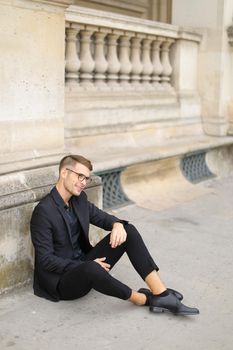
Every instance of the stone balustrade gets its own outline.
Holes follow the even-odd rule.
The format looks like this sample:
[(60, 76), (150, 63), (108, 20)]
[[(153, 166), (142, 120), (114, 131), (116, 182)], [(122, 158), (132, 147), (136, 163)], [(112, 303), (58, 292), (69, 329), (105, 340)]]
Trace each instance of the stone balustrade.
[(163, 90), (171, 89), (171, 76), (173, 71), (173, 67), (170, 57), (171, 49), (173, 45), (179, 37), (179, 28), (175, 26), (108, 13), (101, 11), (86, 9), (76, 6), (70, 6), (66, 13), (66, 84), (76, 84), (77, 87), (89, 89), (136, 89)]
[[(68, 149), (83, 154), (97, 162), (101, 159), (95, 170), (102, 171), (118, 168), (127, 164), (146, 160), (149, 153), (148, 146), (153, 150), (155, 145), (163, 144), (176, 137), (180, 139), (186, 135), (198, 135), (202, 133), (201, 122), (201, 107), (197, 86), (199, 50), (201, 35), (177, 26), (74, 6), (70, 6), (66, 11), (66, 75), (65, 98), (65, 144)], [(125, 156), (126, 149), (132, 155), (131, 159)], [(157, 155), (152, 152), (152, 158)], [(142, 156), (138, 158), (140, 151)]]

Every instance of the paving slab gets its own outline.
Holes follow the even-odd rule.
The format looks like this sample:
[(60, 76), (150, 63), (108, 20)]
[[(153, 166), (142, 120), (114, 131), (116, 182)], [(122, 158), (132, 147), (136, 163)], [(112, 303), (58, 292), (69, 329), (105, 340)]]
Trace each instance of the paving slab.
[[(163, 280), (169, 287), (176, 288), (184, 294), (184, 303), (190, 306), (197, 306), (200, 310), (200, 315), (187, 317), (174, 316), (170, 314), (153, 314), (145, 307), (134, 306), (128, 302), (102, 295), (92, 290), (88, 295), (79, 300), (54, 303), (34, 296), (30, 285), (14, 291), (0, 297), (0, 349), (33, 350), (48, 350), (52, 349), (79, 350), (129, 349), (140, 350), (188, 350), (232, 350), (233, 346), (233, 277), (233, 176), (226, 179), (207, 181), (208, 191), (200, 192), (200, 195), (186, 201), (177, 201), (175, 205), (159, 210), (153, 208), (153, 203), (150, 197), (150, 209), (134, 204), (115, 210), (114, 213), (123, 218), (128, 218), (138, 228), (160, 268), (160, 274)], [(112, 272), (114, 276), (136, 289), (143, 287), (144, 283), (132, 268), (127, 256), (123, 256)]]

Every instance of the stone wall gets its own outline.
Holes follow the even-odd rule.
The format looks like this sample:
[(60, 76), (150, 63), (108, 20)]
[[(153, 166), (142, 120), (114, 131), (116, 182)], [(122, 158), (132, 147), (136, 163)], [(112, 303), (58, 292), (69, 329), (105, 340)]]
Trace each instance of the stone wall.
[(48, 192), (57, 177), (55, 169), (52, 165), (57, 163), (64, 151), (64, 34), (65, 30), (64, 11), (69, 4), (68, 0), (31, 1), (25, 0), (12, 1), (4, 0), (0, 4), (0, 16), (1, 50), (0, 61), (1, 71), (0, 88), (1, 92), (0, 105), (0, 137), (1, 141), (0, 156), (0, 293), (26, 281), (31, 278), (32, 262), (32, 251), (29, 233), (29, 224), (31, 213), (35, 204), (44, 194)]
[[(1, 141), (0, 154), (0, 294), (31, 279), (33, 263), (33, 251), (29, 231), (29, 224), (32, 211), (37, 202), (46, 194), (56, 182), (58, 163), (62, 156), (67, 152), (64, 148), (64, 94), (65, 40), (65, 21), (64, 12), (70, 1), (66, 0), (43, 0), (39, 1), (19, 0), (15, 1), (3, 0), (0, 4), (0, 28), (1, 38), (0, 42), (1, 50), (0, 62), (1, 70), (0, 88), (1, 92), (0, 103), (0, 137)], [(87, 190), (90, 200), (101, 207), (102, 203), (102, 189), (99, 178), (95, 178), (91, 185)], [(93, 244), (99, 239), (100, 231), (94, 230), (92, 240)]]
[(65, 6), (68, 6), (68, 0), (52, 1), (36, 1), (18, 0), (13, 2), (9, 0), (3, 0), (0, 4), (0, 17), (1, 49), (0, 62), (1, 70), (0, 89), (1, 93), (0, 104), (0, 137), (1, 141), (0, 156), (0, 173), (1, 171), (1, 164), (39, 157), (58, 154), (63, 151), (64, 139), (64, 52), (65, 45), (64, 40), (65, 27), (64, 14)]
[[(30, 281), (32, 276), (33, 262), (33, 249), (30, 236), (30, 220), (32, 212), (37, 202), (49, 192), (56, 182), (58, 175), (58, 165), (39, 168), (22, 171), (0, 176), (0, 221), (1, 225), (0, 232), (0, 294), (14, 287)], [(91, 201), (101, 208), (102, 205), (102, 186), (99, 178), (95, 176), (86, 191), (89, 199)], [(90, 233), (91, 235), (91, 241), (94, 245), (102, 236), (101, 231), (92, 228)]]

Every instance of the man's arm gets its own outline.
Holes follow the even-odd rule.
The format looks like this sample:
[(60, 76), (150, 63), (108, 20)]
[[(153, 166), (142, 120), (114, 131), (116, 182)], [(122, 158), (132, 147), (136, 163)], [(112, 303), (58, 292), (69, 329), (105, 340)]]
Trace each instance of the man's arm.
[(90, 223), (107, 231), (112, 231), (114, 223), (122, 223), (123, 225), (128, 223), (128, 221), (119, 219), (119, 218), (113, 215), (111, 215), (104, 211), (96, 207), (93, 203), (89, 202), (88, 201), (89, 207)]
[(109, 242), (112, 248), (115, 248), (125, 242), (127, 237), (127, 234), (125, 230), (124, 225), (128, 223), (128, 221), (122, 220), (101, 210), (91, 203), (89, 203), (90, 217), (90, 222), (95, 225), (111, 232), (110, 238), (110, 242)]

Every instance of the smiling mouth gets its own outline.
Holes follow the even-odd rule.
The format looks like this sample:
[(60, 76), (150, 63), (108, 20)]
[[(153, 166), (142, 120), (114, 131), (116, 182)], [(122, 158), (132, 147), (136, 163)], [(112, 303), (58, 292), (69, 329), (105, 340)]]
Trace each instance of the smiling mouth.
[(79, 192), (83, 190), (84, 186), (75, 186), (75, 189)]

